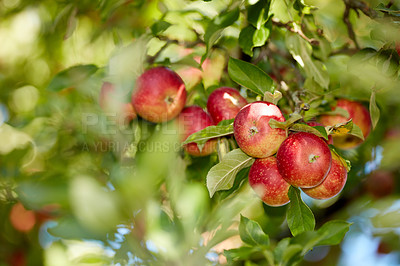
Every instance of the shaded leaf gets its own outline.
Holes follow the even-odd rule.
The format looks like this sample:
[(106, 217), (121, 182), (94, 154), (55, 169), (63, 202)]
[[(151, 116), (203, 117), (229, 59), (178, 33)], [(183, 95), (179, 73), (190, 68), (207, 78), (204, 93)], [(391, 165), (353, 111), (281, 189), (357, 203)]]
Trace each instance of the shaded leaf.
[(297, 113), (293, 113), (289, 119), (283, 122), (279, 122), (279, 121), (272, 119), (269, 122), (270, 127), (273, 128), (287, 129), (288, 128), (292, 125), (297, 121), (301, 119), (302, 117), (301, 115)]
[(295, 236), (303, 232), (308, 231), (312, 231), (315, 226), (315, 219), (313, 214), (311, 210), (303, 201), (301, 197), (299, 189), (291, 186), (289, 190), (288, 195), (290, 200), (289, 205), (287, 211), (287, 222), (290, 230), (293, 236)]
[(210, 126), (203, 129), (190, 135), (182, 144), (183, 145), (194, 142), (201, 146), (205, 144), (210, 139), (224, 136), (228, 135), (233, 134), (233, 124), (227, 124), (229, 125), (224, 125)]
[(328, 140), (328, 136), (326, 131), (324, 127), (321, 126), (313, 127), (306, 124), (304, 124), (296, 123), (289, 127), (289, 130), (299, 132), (306, 132), (311, 133), (317, 135), (317, 136), (325, 139)]
[(254, 158), (251, 157), (246, 154), (240, 149), (238, 148), (226, 154), (221, 162), (211, 168), (207, 175), (207, 187), (209, 191), (210, 197), (212, 197), (216, 191), (230, 189), (233, 185), (236, 175), (241, 169), (248, 167), (254, 162)]

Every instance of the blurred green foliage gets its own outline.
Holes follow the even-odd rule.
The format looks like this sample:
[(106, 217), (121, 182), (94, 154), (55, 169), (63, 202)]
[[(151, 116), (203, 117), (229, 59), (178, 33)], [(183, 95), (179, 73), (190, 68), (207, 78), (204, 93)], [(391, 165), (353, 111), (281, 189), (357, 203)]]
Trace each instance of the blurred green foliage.
[[(362, 1), (311, 1), (289, 0), (260, 1), (218, 0), (211, 1), (167, 0), (132, 0), (62, 1), (2, 0), (0, 6), (0, 187), (0, 265), (213, 265), (227, 261), (230, 265), (297, 264), (306, 254), (304, 265), (313, 265), (313, 253), (308, 253), (314, 246), (337, 245), (348, 229), (348, 223), (330, 220), (340, 219), (354, 223), (342, 247), (360, 232), (377, 241), (382, 241), (394, 256), (390, 262), (399, 262), (399, 196), (400, 104), (399, 59), (394, 46), (399, 40), (399, 2), (372, 0), (365, 4), (372, 9), (351, 9), (348, 17), (356, 37), (356, 43), (351, 38), (348, 27), (343, 21), (344, 5)], [(119, 123), (114, 113), (104, 113), (99, 105), (100, 88), (105, 81), (116, 83), (122, 99), (128, 102), (136, 79), (146, 68), (156, 65), (166, 65), (177, 71), (189, 66), (199, 69), (204, 73), (200, 81), (188, 86), (188, 104), (197, 104), (204, 107), (209, 93), (219, 86), (234, 86), (251, 101), (260, 99), (259, 92), (279, 90), (284, 95), (279, 103), (286, 116), (294, 111), (298, 100), (309, 105), (308, 111), (301, 110), (303, 118), (307, 120), (330, 110), (334, 97), (345, 97), (369, 103), (375, 129), (358, 149), (340, 152), (352, 165), (347, 184), (340, 196), (324, 201), (302, 197), (314, 213), (317, 231), (291, 233), (286, 222), (286, 206), (274, 208), (262, 203), (252, 192), (247, 183), (248, 166), (237, 170), (235, 179), (230, 178), (228, 190), (216, 191), (214, 197), (209, 197), (206, 184), (207, 172), (220, 161), (217, 154), (202, 158), (190, 157), (182, 152), (174, 122), (156, 125), (139, 118), (126, 125)], [(386, 197), (378, 198), (366, 188), (371, 176), (382, 169), (391, 173), (394, 184)], [(11, 217), (12, 209), (20, 201), (27, 211), (34, 211), (34, 227), (26, 231), (17, 230)], [(352, 261), (336, 246), (315, 264), (330, 265)], [(209, 72), (199, 66), (208, 59), (215, 63)], [(231, 151), (236, 148), (228, 136)], [(300, 198), (298, 209), (305, 208)], [(16, 218), (25, 222), (23, 213)]]

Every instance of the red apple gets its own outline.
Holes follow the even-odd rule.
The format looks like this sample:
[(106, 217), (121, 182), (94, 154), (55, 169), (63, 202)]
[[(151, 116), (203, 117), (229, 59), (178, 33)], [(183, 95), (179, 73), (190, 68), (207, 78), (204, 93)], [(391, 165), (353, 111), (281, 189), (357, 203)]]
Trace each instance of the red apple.
[(286, 121), (280, 110), (277, 106), (268, 102), (257, 101), (249, 104), (243, 107), (236, 116), (234, 123), (234, 136), (239, 146), (244, 152), (250, 156), (258, 158), (264, 158), (275, 154), (279, 147), (286, 137), (286, 131), (278, 128), (270, 128), (269, 123), (270, 119), (274, 119), (280, 122)]
[(393, 193), (395, 188), (395, 179), (393, 173), (389, 171), (385, 170), (377, 170), (368, 175), (368, 176), (366, 180), (365, 187), (366, 191), (375, 198), (378, 199), (389, 195)]
[(396, 42), (395, 48), (399, 56), (400, 56), (400, 42)]
[(9, 215), (9, 218), (12, 225), (16, 230), (23, 232), (27, 232), (31, 230), (34, 226), (36, 222), (35, 212), (31, 210), (26, 210), (22, 204), (22, 203), (19, 202), (14, 205), (13, 205)]
[(185, 86), (181, 78), (173, 71), (165, 67), (156, 67), (146, 71), (137, 79), (135, 89), (132, 95), (132, 104), (138, 115), (151, 122), (158, 123), (168, 121), (174, 118), (181, 112), (185, 105), (186, 99), (186, 91)]
[(303, 192), (309, 196), (315, 199), (328, 199), (333, 197), (339, 194), (342, 190), (346, 183), (347, 179), (347, 170), (336, 154), (332, 152), (332, 163), (331, 168), (327, 176), (323, 182), (319, 185), (315, 187), (311, 188), (302, 188)]
[[(308, 125), (313, 127), (317, 126), (321, 126), (324, 127), (324, 125), (318, 122), (312, 121), (310, 121), (306, 123)], [(325, 138), (324, 140), (326, 141), (328, 145), (331, 144), (333, 145), (333, 139), (331, 135), (329, 135), (328, 138), (327, 142)]]
[[(183, 109), (178, 118), (179, 128), (182, 141), (186, 140), (190, 135), (205, 128), (214, 124), (212, 119), (201, 107), (197, 106), (190, 106)], [(184, 148), (189, 155), (198, 156), (205, 156), (210, 154), (214, 152), (216, 147), (216, 139), (211, 139), (206, 142), (202, 150), (199, 149), (197, 143), (192, 142), (185, 145)]]
[(297, 187), (305, 188), (314, 187), (322, 183), (326, 177), (331, 167), (331, 163), (332, 159), (331, 152), (326, 142), (319, 137), (311, 133), (303, 132), (298, 132), (290, 135), (281, 145), (277, 153), (277, 161), (278, 169), (283, 178), (290, 184)]
[(213, 118), (214, 122), (218, 124), (221, 120), (231, 119), (235, 118), (235, 117), (242, 107), (248, 104), (247, 100), (243, 97), (240, 94), (236, 89), (227, 87), (222, 87), (215, 90), (209, 95), (207, 103), (207, 109), (212, 118)]
[(128, 123), (137, 117), (136, 113), (133, 106), (130, 102), (123, 102), (123, 96), (117, 92), (114, 84), (108, 82), (104, 82), (101, 89), (100, 94), (99, 103), (101, 108), (106, 112), (115, 113), (117, 120), (121, 123)]
[[(343, 123), (347, 121), (351, 118), (353, 119), (353, 123), (357, 125), (362, 131), (364, 138), (367, 138), (370, 132), (372, 123), (369, 112), (362, 104), (356, 101), (352, 101), (345, 99), (339, 99), (336, 106), (347, 110), (349, 114), (349, 118), (339, 115), (322, 115), (320, 118), (320, 122), (325, 126), (332, 126), (339, 123)], [(333, 141), (335, 146), (342, 149), (351, 149), (356, 147), (362, 143), (362, 140), (354, 136), (349, 135), (345, 135), (341, 136), (335, 135), (337, 136), (333, 136)]]
[(277, 161), (275, 157), (271, 156), (269, 157), (260, 159), (256, 159), (252, 166), (251, 166), (248, 178), (250, 186), (251, 186), (258, 196), (262, 199), (264, 203), (270, 206), (281, 206), (287, 204), (289, 201), (288, 193), (290, 186), (282, 177), (278, 170), (277, 165)]

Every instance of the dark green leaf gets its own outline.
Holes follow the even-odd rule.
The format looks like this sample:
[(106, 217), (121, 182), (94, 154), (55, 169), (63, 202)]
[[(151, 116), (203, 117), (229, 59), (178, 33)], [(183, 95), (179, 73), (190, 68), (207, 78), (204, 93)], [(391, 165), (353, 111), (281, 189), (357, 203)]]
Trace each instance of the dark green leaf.
[(262, 96), (263, 96), (266, 91), (273, 93), (274, 91), (273, 84), (273, 80), (262, 70), (258, 67), (250, 63), (237, 59), (230, 57), (228, 64), (228, 73), (232, 80), (241, 85), (245, 87)]
[(151, 27), (152, 34), (155, 36), (156, 36), (167, 29), (171, 26), (171, 24), (165, 21), (162, 20), (155, 22)]
[(290, 201), (287, 211), (287, 222), (290, 230), (293, 236), (295, 236), (301, 233), (306, 231), (310, 231), (314, 230), (315, 224), (315, 219), (313, 214), (311, 210), (303, 201), (301, 197), (299, 189), (291, 186), (289, 190), (288, 194)]
[(372, 123), (373, 129), (375, 128), (379, 120), (380, 115), (380, 111), (376, 103), (376, 92), (373, 90), (371, 94), (370, 102), (369, 107), (370, 115)]
[(240, 170), (250, 166), (254, 162), (254, 158), (251, 157), (246, 154), (240, 149), (238, 148), (226, 154), (221, 162), (211, 168), (207, 175), (207, 187), (211, 198), (216, 191), (229, 189), (233, 186), (236, 175)]
[(242, 29), (239, 35), (239, 46), (242, 48), (243, 52), (250, 56), (253, 56), (253, 52), (252, 50), (254, 46), (253, 39), (254, 34), (256, 30), (252, 25), (250, 25)]
[(241, 216), (239, 227), (240, 238), (241, 238), (243, 242), (252, 246), (263, 245), (268, 246), (269, 244), (269, 239), (268, 235), (265, 234), (258, 223), (247, 218), (243, 216)]
[(269, 10), (271, 1), (269, 0), (260, 0), (255, 4), (248, 7), (248, 21), (257, 29), (259, 29), (267, 22), (268, 18)]
[(87, 65), (79, 65), (71, 67), (60, 72), (53, 78), (47, 88), (47, 90), (56, 92), (66, 88), (75, 87), (88, 79), (98, 70), (98, 67), (92, 64)]

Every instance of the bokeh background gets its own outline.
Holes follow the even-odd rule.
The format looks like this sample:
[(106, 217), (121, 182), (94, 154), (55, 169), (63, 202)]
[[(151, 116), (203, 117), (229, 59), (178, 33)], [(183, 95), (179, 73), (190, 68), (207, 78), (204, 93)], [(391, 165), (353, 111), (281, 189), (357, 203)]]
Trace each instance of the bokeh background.
[[(125, 126), (115, 121), (115, 115), (104, 113), (99, 106), (100, 89), (104, 81), (120, 81), (121, 98), (128, 101), (136, 78), (150, 62), (163, 63), (184, 74), (184, 66), (193, 65), (193, 58), (200, 58), (206, 51), (200, 40), (208, 22), (225, 9), (242, 1), (216, 0), (210, 2), (175, 0), (82, 0), (78, 1), (46, 0), (1, 0), (0, 8), (0, 265), (142, 265), (149, 261), (164, 262), (168, 265), (202, 265), (219, 263), (218, 249), (237, 247), (239, 239), (234, 237), (222, 245), (209, 251), (208, 235), (203, 235), (220, 227), (228, 228), (240, 212), (257, 221), (271, 238), (279, 239), (289, 234), (284, 218), (285, 207), (271, 208), (248, 196), (248, 188), (240, 182), (246, 179), (247, 171), (240, 172), (235, 185), (242, 187), (231, 194), (221, 192), (211, 200), (204, 184), (208, 169), (218, 161), (217, 155), (195, 158), (181, 155), (177, 136), (171, 132), (172, 124), (156, 125), (138, 119)], [(400, 259), (400, 162), (400, 88), (397, 53), (393, 55), (394, 64), (383, 62), (381, 66), (367, 66), (347, 53), (331, 54), (343, 47), (352, 47), (343, 19), (344, 2), (331, 0), (305, 2), (318, 8), (314, 13), (315, 19), (324, 31), (329, 47), (321, 51), (330, 79), (331, 95), (345, 96), (369, 103), (372, 90), (376, 91), (376, 102), (380, 111), (379, 122), (366, 141), (357, 149), (344, 152), (344, 156), (351, 161), (352, 166), (345, 189), (339, 196), (327, 201), (316, 201), (303, 195), (306, 202), (312, 209), (319, 225), (331, 219), (342, 219), (354, 223), (340, 245), (318, 247), (306, 255), (301, 265), (400, 265)], [(241, 56), (237, 41), (243, 21), (239, 18), (238, 22), (224, 30), (223, 37), (210, 55), (213, 67), (198, 80), (192, 72), (185, 78), (191, 101), (204, 106), (207, 94), (218, 85), (237, 86), (226, 73), (227, 56)], [(350, 17), (360, 48), (392, 49), (400, 35), (399, 20), (383, 17), (373, 20), (361, 13), (352, 12)], [(172, 25), (159, 37), (143, 37), (154, 23), (161, 18)], [(289, 21), (286, 1), (273, 0), (271, 9), (281, 21)], [(284, 46), (283, 34), (278, 31), (274, 35), (277, 47)], [(370, 6), (386, 5), (390, 1), (367, 1)], [(287, 68), (294, 67), (277, 56), (278, 63)], [(260, 61), (260, 66), (269, 74), (271, 66)], [(227, 238), (225, 231), (210, 239)], [(393, 1), (393, 9), (400, 9), (400, 3)], [(61, 72), (75, 66), (74, 71)]]

